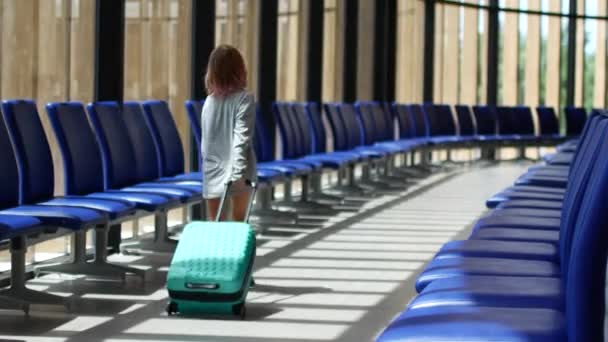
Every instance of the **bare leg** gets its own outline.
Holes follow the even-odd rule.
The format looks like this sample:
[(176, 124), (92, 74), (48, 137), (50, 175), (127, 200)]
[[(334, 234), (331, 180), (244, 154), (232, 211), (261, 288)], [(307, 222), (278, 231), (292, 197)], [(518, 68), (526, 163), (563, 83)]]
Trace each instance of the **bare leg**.
[[(210, 221), (215, 221), (218, 213), (219, 207), (221, 201), (218, 197), (213, 199), (208, 199), (206, 200), (207, 210), (207, 220)], [(224, 211), (220, 220), (223, 221), (226, 219), (226, 212)]]
[(246, 217), (245, 217), (248, 209), (249, 199), (250, 193), (246, 191), (238, 193), (232, 196), (233, 212), (233, 219), (236, 221), (244, 221)]

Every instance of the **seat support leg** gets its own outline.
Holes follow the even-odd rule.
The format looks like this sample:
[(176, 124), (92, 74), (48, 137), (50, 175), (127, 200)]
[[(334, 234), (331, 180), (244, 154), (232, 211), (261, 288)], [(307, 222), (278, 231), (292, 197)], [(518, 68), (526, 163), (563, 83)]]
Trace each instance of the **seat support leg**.
[(141, 277), (144, 281), (147, 277), (147, 270), (137, 268), (124, 265), (112, 264), (107, 261), (108, 252), (108, 232), (110, 228), (109, 224), (95, 227), (95, 259), (91, 262), (87, 262), (86, 251), (86, 231), (79, 231), (74, 234), (73, 241), (73, 260), (71, 263), (46, 266), (41, 267), (37, 269), (37, 273), (54, 273), (77, 274), (106, 278), (118, 278), (125, 281), (127, 274), (132, 274)]
[(257, 191), (256, 200), (256, 206), (251, 214), (261, 219), (260, 220), (261, 222), (270, 223), (274, 223), (293, 224), (297, 222), (297, 214), (292, 212), (282, 211), (276, 210), (272, 208), (272, 187), (265, 187), (267, 188), (262, 188)]
[(69, 303), (67, 298), (38, 291), (32, 290), (26, 287), (25, 276), (26, 267), (27, 237), (18, 237), (12, 239), (10, 243), (11, 263), (11, 284), (9, 288), (0, 291), (0, 308), (7, 309), (23, 310), (28, 316), (31, 305), (40, 305), (61, 306), (69, 308)]
[(122, 249), (123, 253), (130, 254), (143, 251), (163, 253), (173, 253), (177, 245), (177, 240), (169, 238), (168, 219), (167, 209), (161, 209), (154, 213), (154, 224), (155, 226), (153, 239), (148, 239), (142, 240), (136, 244), (124, 246)]
[[(290, 191), (292, 191), (291, 182), (285, 188), (285, 200), (276, 204), (280, 207), (284, 207), (293, 209), (297, 212), (308, 214), (325, 215), (335, 215), (338, 211), (334, 210), (331, 206), (315, 202), (309, 199), (309, 176), (305, 175), (301, 177), (301, 196), (299, 201), (294, 201)], [(286, 194), (289, 193), (289, 196)]]

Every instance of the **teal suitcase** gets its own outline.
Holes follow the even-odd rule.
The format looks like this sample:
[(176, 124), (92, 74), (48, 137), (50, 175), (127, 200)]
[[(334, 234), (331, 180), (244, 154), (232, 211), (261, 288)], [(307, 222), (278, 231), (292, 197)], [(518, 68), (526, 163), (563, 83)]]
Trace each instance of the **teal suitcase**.
[[(251, 226), (245, 222), (219, 222), (192, 222), (186, 225), (180, 238), (167, 275), (167, 288), (169, 293), (170, 301), (167, 307), (167, 313), (171, 315), (179, 313), (188, 314), (204, 313), (209, 314), (233, 314), (245, 319), (246, 309), (245, 304), (248, 291), (252, 282), (252, 270), (256, 252), (255, 233)], [(225, 198), (230, 186), (228, 185), (220, 206), (220, 213), (224, 208)], [(255, 184), (249, 182), (253, 189), (249, 206), (250, 210), (255, 191)]]

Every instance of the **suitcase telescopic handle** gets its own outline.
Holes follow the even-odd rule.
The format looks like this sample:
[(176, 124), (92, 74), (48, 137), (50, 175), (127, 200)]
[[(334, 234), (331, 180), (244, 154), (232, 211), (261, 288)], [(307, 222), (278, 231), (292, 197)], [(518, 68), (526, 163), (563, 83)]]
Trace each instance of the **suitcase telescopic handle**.
[[(257, 184), (254, 182), (249, 180), (245, 180), (245, 184), (251, 188), (251, 194), (250, 194), (245, 217), (245, 222), (248, 222), (252, 209), (254, 199), (257, 189)], [(233, 182), (229, 181), (230, 182), (226, 183), (225, 190), (221, 198), (220, 203), (216, 217), (216, 221), (220, 221), (222, 214), (226, 208), (225, 209), (228, 195)]]

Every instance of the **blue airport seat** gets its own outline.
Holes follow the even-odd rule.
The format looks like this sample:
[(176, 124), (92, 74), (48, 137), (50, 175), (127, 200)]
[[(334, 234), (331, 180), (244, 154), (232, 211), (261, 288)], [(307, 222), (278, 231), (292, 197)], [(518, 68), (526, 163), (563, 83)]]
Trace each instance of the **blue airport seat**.
[(11, 239), (41, 232), (41, 221), (32, 216), (31, 217), (19, 215), (12, 215), (6, 214), (0, 211), (0, 241), (3, 241)]
[(412, 146), (413, 149), (417, 149), (421, 147), (424, 147), (428, 144), (427, 139), (421, 137), (417, 134), (417, 130), (415, 124), (410, 108), (411, 105), (393, 103), (393, 110), (397, 120), (398, 126), (399, 138), (402, 140), (408, 141)]
[(451, 241), (443, 245), (441, 249), (436, 253), (436, 258), (453, 257), (488, 257), (529, 260), (540, 260), (558, 262), (559, 256), (557, 246), (549, 243), (527, 242), (497, 241), (459, 240)]
[[(529, 184), (550, 187), (566, 188), (572, 174), (576, 174), (583, 165), (585, 160), (594, 160), (599, 152), (597, 148), (603, 136), (603, 132), (595, 129), (598, 122), (603, 116), (598, 115), (591, 118), (586, 125), (585, 134), (577, 150), (575, 160), (572, 167), (572, 171), (561, 177), (547, 175), (545, 176), (537, 172), (538, 176), (531, 176), (534, 182), (527, 183), (523, 183), (521, 177), (515, 184)], [(562, 201), (563, 195), (559, 192), (537, 192), (510, 190), (508, 189), (490, 198), (486, 203), (489, 208), (493, 208), (506, 202), (512, 200), (527, 200)], [(593, 133), (588, 132), (592, 129), (588, 127), (594, 127)], [(591, 171), (587, 170), (587, 174)]]
[[(19, 200), (20, 206), (4, 210), (5, 213), (19, 215), (33, 216), (39, 218), (43, 224), (75, 230), (87, 229), (100, 224), (105, 224), (108, 220), (107, 214), (79, 205), (78, 199), (70, 200), (73, 204), (69, 206), (43, 205), (54, 198), (54, 179), (53, 164), (49, 146), (34, 102), (30, 100), (12, 100), (2, 102), (2, 114), (14, 148), (19, 172), (20, 196)], [(129, 207), (124, 210), (129, 212)]]
[(564, 312), (564, 290), (562, 280), (557, 278), (537, 277), (480, 276), (467, 275), (467, 276), (447, 278), (434, 281), (425, 288), (407, 307), (411, 310), (436, 306), (441, 307), (451, 306), (488, 307), (535, 308), (546, 308)]
[[(581, 156), (591, 156), (583, 161), (583, 166), (579, 167), (573, 176), (569, 189), (564, 199), (563, 213), (560, 219), (552, 218), (524, 217), (517, 215), (499, 215), (487, 216), (479, 220), (473, 228), (473, 235), (478, 232), (489, 228), (500, 229), (508, 229), (512, 228), (530, 230), (552, 230), (559, 229), (560, 233), (559, 247), (560, 261), (569, 260), (569, 254), (571, 243), (571, 236), (575, 233), (575, 229), (579, 215), (579, 210), (583, 205), (583, 200), (594, 169), (595, 162), (599, 157), (602, 144), (593, 144), (591, 149), (596, 151), (590, 154), (582, 153)], [(485, 255), (491, 258), (504, 257), (506, 250), (504, 245), (493, 245), (487, 242), (481, 243), (475, 247), (471, 247), (476, 242), (469, 242), (462, 245), (455, 244), (453, 252), (460, 247), (462, 254), (454, 253), (457, 259), (465, 263), (471, 258), (466, 256), (472, 254), (476, 256)], [(443, 258), (433, 259), (419, 278), (419, 289), (423, 288), (430, 281), (435, 278), (453, 274), (451, 269), (445, 267)], [(603, 141), (608, 128), (606, 117), (601, 117), (598, 126), (590, 131), (595, 140)], [(562, 265), (562, 273), (567, 275), (567, 263)], [(535, 248), (535, 253), (540, 253), (540, 248)], [(475, 253), (467, 253), (466, 249), (475, 251)], [(529, 245), (526, 247), (539, 247)]]
[[(67, 194), (82, 194), (89, 198), (128, 202), (138, 210), (154, 215), (156, 234), (152, 245), (147, 246), (142, 243), (140, 247), (161, 252), (171, 252), (175, 246), (168, 239), (167, 233), (168, 229), (166, 212), (171, 209), (179, 207), (183, 204), (178, 196), (163, 194), (147, 191), (123, 191), (117, 188), (133, 179), (133, 174), (141, 172), (141, 154), (130, 160), (116, 158), (111, 161), (112, 166), (120, 171), (108, 178), (108, 171), (104, 171), (104, 164), (101, 149), (90, 125), (83, 105), (79, 103), (69, 103), (65, 104), (50, 104), (47, 109), (60, 149), (64, 162), (65, 184), (65, 190)], [(151, 167), (158, 174), (158, 165), (155, 159), (151, 161)], [(130, 145), (134, 147), (139, 145)]]
[(456, 130), (456, 126), (450, 105), (425, 103), (422, 107), (425, 115), (426, 115), (429, 126), (429, 131), (430, 141), (434, 144), (440, 145), (445, 144), (460, 144), (470, 139), (471, 138), (458, 136)]
[[(152, 174), (146, 177), (144, 173), (133, 172), (133, 170), (125, 170), (125, 166), (137, 159), (133, 147), (134, 143), (130, 138), (123, 114), (117, 102), (98, 102), (87, 105), (88, 116), (101, 150), (106, 174), (107, 183), (114, 184), (123, 191), (146, 192), (170, 196), (178, 196), (182, 202), (201, 202), (202, 186), (197, 182), (193, 184), (157, 182), (158, 175)], [(120, 178), (124, 181), (119, 182), (114, 178)], [(158, 164), (150, 163), (151, 168)], [(144, 166), (136, 165), (136, 169)]]
[(547, 277), (558, 278), (561, 274), (560, 265), (554, 262), (541, 260), (526, 260), (505, 258), (489, 257), (451, 257), (434, 259), (426, 266), (424, 270), (418, 277), (416, 281), (416, 289), (419, 293), (430, 283), (439, 279), (444, 279), (459, 276), (473, 275), (496, 276), (540, 277)]
[(146, 124), (152, 135), (157, 153), (160, 163), (161, 179), (168, 180), (172, 180), (195, 181), (202, 182), (202, 174), (199, 172), (184, 173), (184, 151), (180, 136), (171, 112), (168, 105), (165, 101), (155, 100), (149, 100), (141, 103)]
[[(39, 267), (40, 272), (87, 274), (105, 277), (124, 277), (128, 272), (145, 278), (145, 271), (125, 266), (121, 266), (107, 263), (107, 235), (111, 225), (131, 218), (135, 211), (135, 206), (122, 200), (92, 198), (80, 193), (57, 198), (53, 196), (54, 186), (53, 164), (49, 146), (34, 102), (27, 100), (4, 101), (2, 107), (3, 117), (14, 148), (14, 156), (19, 172), (19, 205), (2, 211), (7, 214), (30, 216), (39, 219), (42, 225), (51, 227), (51, 229), (64, 228), (72, 230), (77, 236), (72, 251), (74, 257), (71, 263)], [(91, 267), (84, 256), (86, 252), (86, 230), (95, 228), (95, 267)], [(6, 155), (13, 153), (4, 148), (2, 154)], [(86, 182), (82, 186), (88, 186), (91, 184)], [(87, 163), (86, 159), (80, 163)]]
[(566, 135), (569, 137), (577, 137), (582, 134), (585, 124), (587, 120), (587, 113), (586, 109), (579, 107), (565, 107), (564, 112), (566, 120)]
[(65, 184), (65, 194), (82, 194), (88, 197), (103, 199), (114, 199), (131, 203), (138, 209), (154, 212), (160, 209), (180, 206), (179, 197), (151, 192), (143, 190), (139, 192), (118, 190), (123, 186), (127, 186), (135, 171), (133, 164), (134, 158), (121, 165), (118, 160), (112, 161), (117, 172), (110, 176), (108, 171), (104, 171), (105, 166), (99, 144), (89, 123), (84, 107), (81, 103), (74, 102), (70, 103), (52, 103), (47, 106), (47, 111), (64, 160)]
[[(326, 136), (325, 134), (324, 127), (319, 127), (319, 122), (314, 123), (314, 120), (319, 120), (319, 113), (315, 103), (293, 103), (288, 106), (291, 107), (294, 122), (300, 129), (302, 138), (304, 143), (299, 156), (301, 160), (316, 160), (324, 163), (324, 166), (334, 169), (339, 169), (351, 164), (365, 160), (354, 154), (334, 152), (328, 153), (325, 146), (321, 147), (318, 145), (325, 144), (324, 140), (322, 144), (318, 135)], [(323, 152), (315, 150), (318, 146), (323, 149)], [(313, 117), (311, 111), (316, 112)]]
[(536, 109), (540, 133), (540, 137), (545, 140), (554, 141), (561, 141), (565, 138), (560, 132), (560, 127), (558, 117), (553, 107), (542, 106), (538, 106)]
[(430, 341), (456, 341), (479, 342), (495, 341), (512, 342), (558, 342), (567, 340), (564, 314), (556, 310), (542, 309), (500, 308), (484, 307), (430, 307), (405, 312), (395, 319), (376, 340), (376, 342), (407, 342)]
[(273, 104), (273, 109), (281, 136), (283, 152), (283, 158), (288, 161), (308, 163), (315, 167), (325, 167), (335, 169), (340, 169), (344, 167), (349, 163), (357, 162), (357, 158), (346, 154), (313, 154), (312, 149), (313, 145), (312, 142), (314, 135), (311, 131), (311, 126), (305, 105), (278, 102)]
[(57, 227), (44, 226), (40, 220), (32, 216), (18, 215), (11, 215), (6, 213), (1, 209), (18, 207), (20, 192), (19, 174), (17, 168), (17, 162), (14, 155), (6, 126), (2, 115), (0, 115), (0, 157), (2, 161), (0, 165), (0, 212), (0, 241), (10, 240), (10, 249), (11, 267), (10, 271), (11, 283), (8, 288), (0, 290), (0, 308), (7, 309), (22, 308), (25, 312), (29, 312), (29, 304), (36, 304), (66, 305), (66, 301), (61, 297), (32, 290), (25, 286), (26, 277), (25, 273), (26, 265), (26, 255), (28, 247), (27, 239), (31, 236), (35, 236), (54, 231)]
[[(602, 204), (608, 201), (608, 154), (608, 140), (604, 138), (608, 128), (608, 122), (604, 115), (588, 131), (582, 140), (587, 142), (579, 149), (580, 165), (573, 166), (564, 199), (560, 231), (510, 228), (490, 228), (478, 230), (467, 242), (449, 242), (418, 279), (416, 289), (422, 292), (409, 306), (383, 333), (376, 341), (458, 340), (553, 341), (565, 340), (588, 341), (601, 340), (604, 333), (605, 273), (605, 252), (608, 247), (608, 212)], [(487, 241), (488, 236), (474, 238), (476, 234), (490, 233), (501, 240), (500, 233), (510, 232), (515, 233), (507, 236), (507, 242)], [(465, 256), (487, 253), (493, 249), (502, 258)], [(556, 245), (531, 243), (530, 241), (546, 241), (560, 239)], [(492, 217), (511, 217), (519, 220), (521, 215), (504, 213)], [(520, 324), (533, 324), (532, 331), (522, 332)], [(553, 247), (558, 248), (559, 258), (555, 256)], [(504, 316), (494, 314), (498, 312), (511, 314)], [(518, 322), (525, 317), (531, 321)], [(488, 324), (494, 328), (484, 330)], [(543, 259), (552, 254), (552, 259)]]

